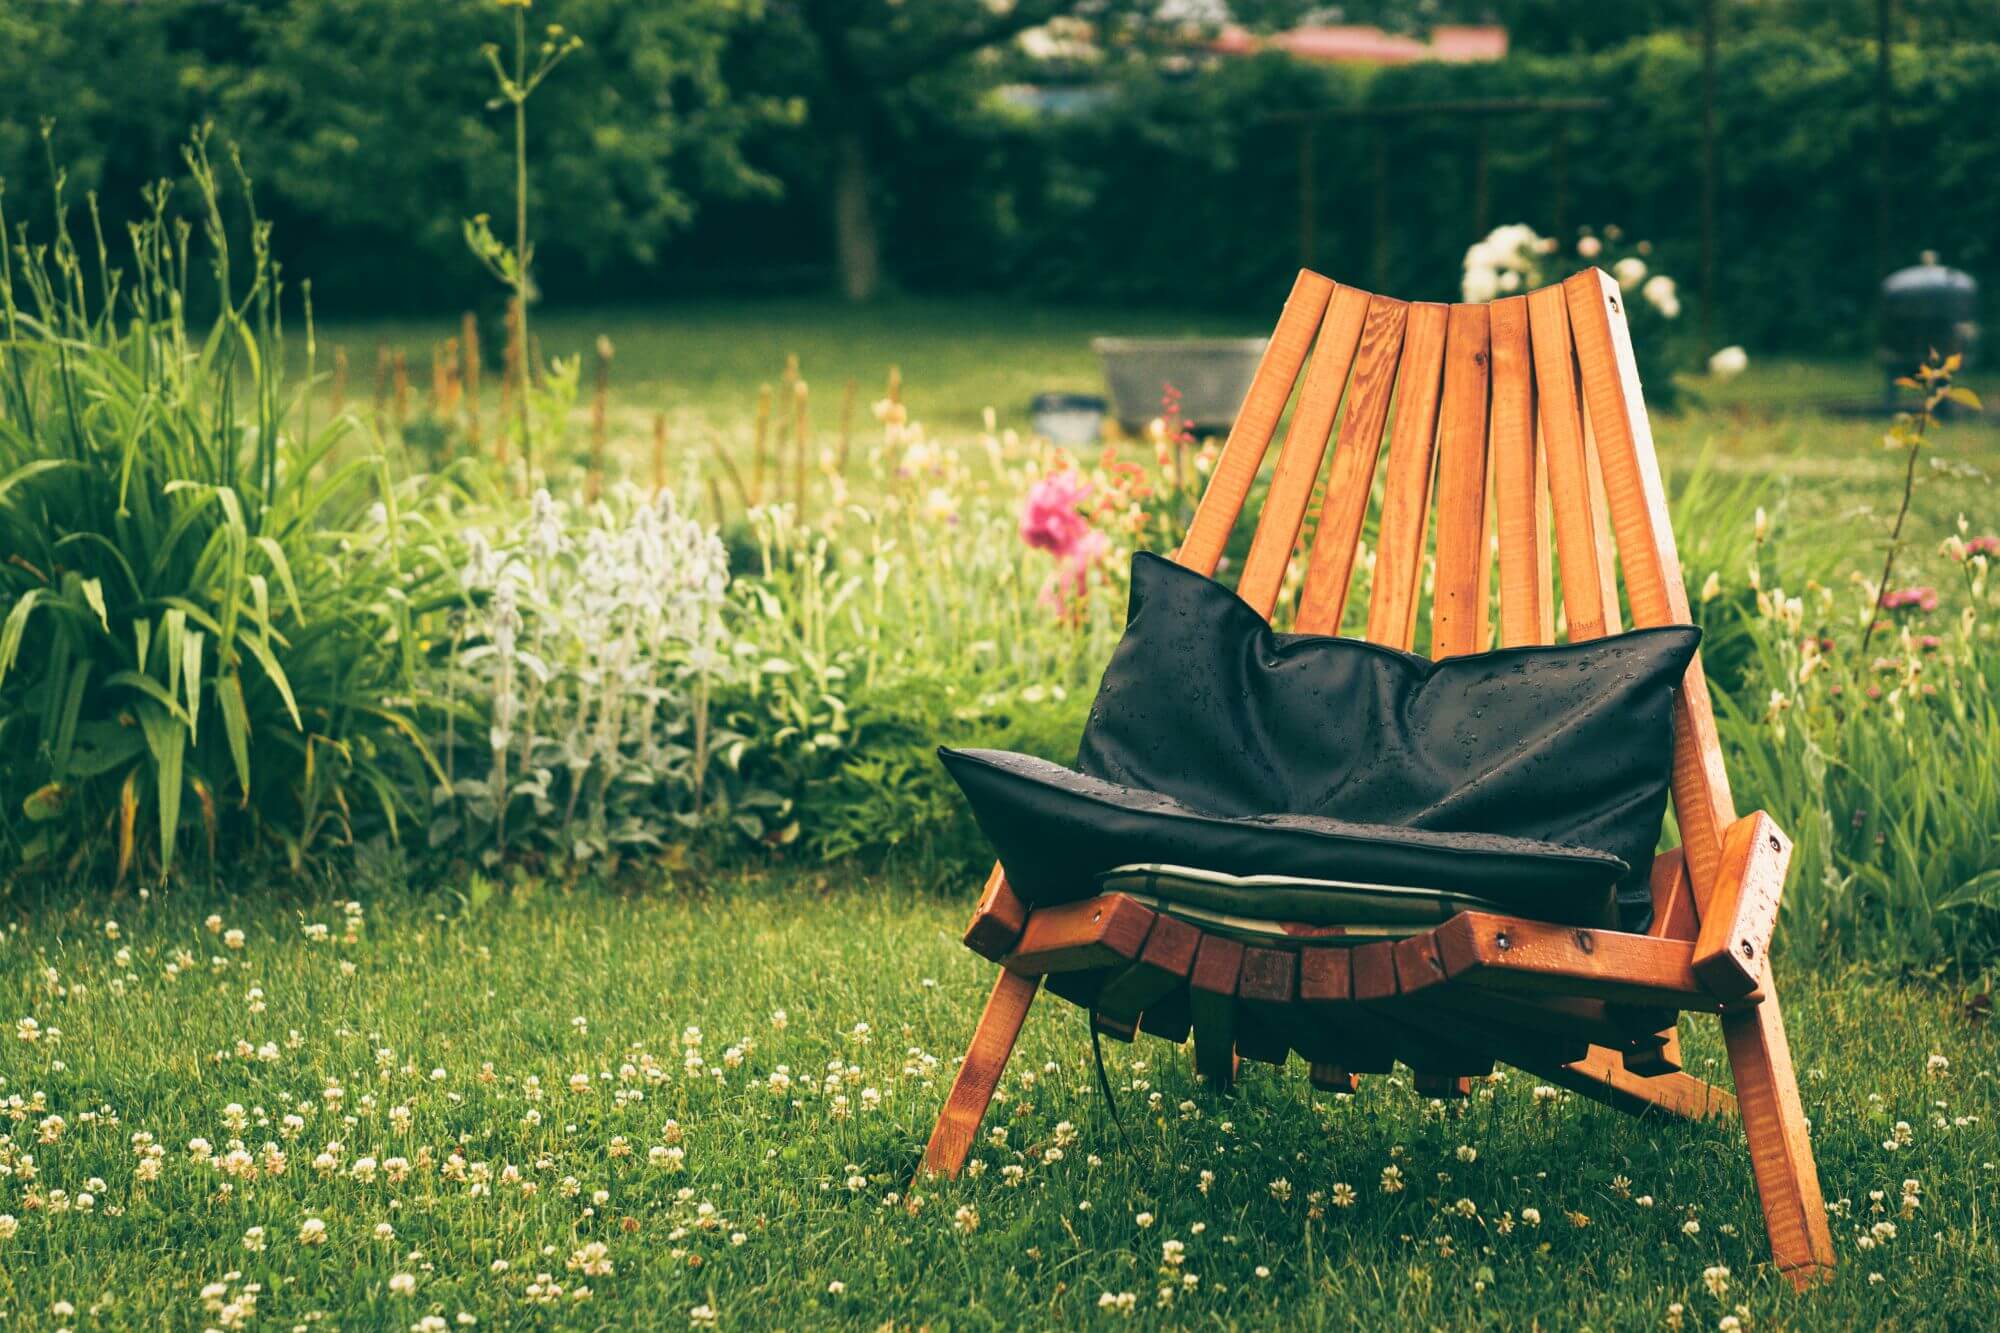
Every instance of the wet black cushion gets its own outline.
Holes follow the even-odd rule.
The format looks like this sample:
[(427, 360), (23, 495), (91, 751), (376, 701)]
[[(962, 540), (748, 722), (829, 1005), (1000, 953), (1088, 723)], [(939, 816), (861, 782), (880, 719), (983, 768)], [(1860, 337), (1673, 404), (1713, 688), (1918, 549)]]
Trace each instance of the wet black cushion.
[(1091, 895), (1098, 875), (1118, 867), (1153, 862), (1203, 870), (1332, 880), (1346, 884), (1475, 892), (1503, 906), (1542, 900), (1562, 904), (1562, 919), (1590, 925), (1608, 924), (1611, 887), (1628, 870), (1625, 862), (1607, 853), (1483, 833), (1441, 832), (1298, 814), (1259, 814), (1232, 818), (1209, 814), (1165, 795), (1109, 782), (1030, 756), (997, 750), (943, 750), (940, 755), (970, 803), (1017, 893), (1036, 905)]
[[(1144, 552), (1134, 557), (1126, 634), (1108, 664), (1075, 765), (1085, 776), (1175, 801), (1206, 825), (1228, 824), (1232, 864), (1181, 859), (1180, 863), (1236, 873), (1276, 872), (1243, 837), (1243, 829), (1270, 828), (1259, 816), (1298, 815), (1407, 832), (1408, 870), (1370, 860), (1370, 874), (1346, 873), (1335, 858), (1290, 873), (1458, 890), (1507, 901), (1523, 914), (1576, 921), (1606, 917), (1603, 893), (1582, 887), (1588, 876), (1555, 875), (1544, 853), (1528, 859), (1535, 871), (1515, 876), (1482, 859), (1479, 882), (1426, 883), (1441, 853), (1417, 834), (1490, 834), (1606, 854), (1620, 864), (1604, 883), (1617, 882), (1618, 925), (1643, 929), (1650, 912), (1648, 874), (1667, 800), (1672, 758), (1672, 700), (1700, 639), (1694, 626), (1652, 628), (1577, 644), (1509, 649), (1436, 661), (1350, 638), (1273, 633), (1264, 618), (1223, 585)], [(1018, 892), (1030, 900), (1087, 894), (1091, 875), (1114, 866), (1090, 845), (1087, 821), (1052, 816), (1052, 826), (1078, 829), (1074, 872), (1055, 870), (1059, 858), (1038, 849), (1026, 877), (1001, 855)], [(1005, 819), (980, 806), (1019, 784), (983, 783), (967, 794), (989, 837)], [(1059, 782), (1033, 802), (1077, 800)], [(1122, 860), (1176, 861), (1161, 850)]]

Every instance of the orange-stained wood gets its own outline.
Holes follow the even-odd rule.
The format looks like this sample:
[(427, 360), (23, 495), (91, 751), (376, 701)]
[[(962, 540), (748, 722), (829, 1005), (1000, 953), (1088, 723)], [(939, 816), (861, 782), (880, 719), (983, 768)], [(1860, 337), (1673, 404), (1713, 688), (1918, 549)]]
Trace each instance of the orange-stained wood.
[(1691, 1119), (1736, 1116), (1738, 1107), (1731, 1094), (1681, 1072), (1654, 1077), (1642, 1076), (1626, 1069), (1621, 1051), (1593, 1044), (1585, 1059), (1554, 1067), (1531, 1064), (1523, 1067), (1555, 1084), (1635, 1115), (1656, 1109)]
[(1601, 637), (1608, 631), (1604, 592), (1605, 572), (1601, 570), (1583, 426), (1566, 301), (1561, 287), (1548, 287), (1526, 297), (1530, 324), (1538, 419), (1545, 448), (1568, 637), (1571, 643)]
[[(1653, 905), (1653, 918), (1647, 933), (1657, 938), (1693, 941), (1698, 931), (1691, 886), (1686, 871), (1683, 852), (1677, 847), (1655, 855), (1649, 878)], [(1682, 1060), (1677, 1017), (1659, 1032), (1661, 1043), (1655, 1065), (1679, 1067)]]
[(1028, 911), (1026, 904), (1016, 895), (1007, 881), (1002, 867), (997, 862), (989, 875), (964, 938), (967, 947), (983, 957), (996, 962), (1012, 950), (1026, 922)]
[(1729, 999), (1757, 989), (1767, 960), (1792, 849), (1791, 842), (1761, 810), (1739, 819), (1725, 831), (1718, 878), (1694, 948), (1693, 969), (1704, 985), (1718, 995)]
[(1831, 1275), (1835, 1260), (1825, 1207), (1776, 993), (1767, 974), (1763, 981), (1764, 1003), (1723, 1016), (1724, 1039), (1776, 1266), (1801, 1290)]
[(1308, 270), (1300, 270), (1190, 526), (1189, 533), (1176, 557), (1179, 563), (1206, 575), (1213, 573), (1250, 490), (1334, 290), (1332, 281)]
[(977, 1136), (978, 1128), (1013, 1049), (1039, 984), (1037, 980), (1002, 968), (979, 1022), (970, 1047), (957, 1073), (922, 1160), (921, 1173), (957, 1176)]
[(1408, 312), (1406, 303), (1379, 296), (1371, 298), (1319, 518), (1295, 622), (1300, 632), (1333, 633), (1339, 629), (1351, 584), (1353, 565), (1378, 461)]
[(1269, 619), (1296, 543), (1356, 355), (1357, 343), (1364, 343), (1363, 325), (1371, 307), (1369, 294), (1350, 287), (1338, 287), (1331, 298), (1276, 462), (1237, 590), (1242, 599)]
[(1487, 586), (1481, 576), (1486, 566), (1485, 518), (1489, 368), (1489, 312), (1484, 305), (1455, 305), (1450, 308), (1438, 440), (1436, 568), (1432, 617), (1431, 656), (1436, 659), (1479, 651), (1486, 646), (1479, 639)]
[(1139, 957), (1105, 984), (1096, 1001), (1101, 1012), (1117, 1019), (1135, 1018), (1184, 985), (1193, 964), (1202, 934), (1197, 927), (1170, 915), (1158, 914)]
[(1238, 1064), (1235, 1047), (1237, 1026), (1236, 993), (1245, 946), (1221, 936), (1204, 933), (1190, 979), (1189, 1002), (1195, 1045), (1195, 1065), (1197, 1073), (1219, 1087), (1226, 1087), (1235, 1081)]
[(1090, 971), (1118, 966), (1138, 956), (1155, 919), (1154, 911), (1126, 895), (1113, 893), (1041, 909), (1032, 912), (1015, 951), (1001, 961), (1007, 969), (1028, 975)]
[(1390, 436), (1373, 584), (1366, 636), (1370, 641), (1408, 650), (1413, 642), (1432, 489), (1438, 406), (1449, 308), (1438, 303), (1415, 303), (1408, 307)]
[(1556, 600), (1554, 591), (1551, 495), (1546, 452), (1538, 427), (1536, 431), (1536, 498), (1535, 503), (1536, 581), (1540, 619), (1537, 643), (1554, 644), (1556, 640)]
[(1677, 847), (1656, 855), (1650, 877), (1655, 916), (1647, 933), (1662, 938), (1692, 941), (1697, 937), (1698, 925), (1693, 906), (1692, 890), (1686, 873), (1684, 853)]
[[(1605, 491), (1635, 624), (1642, 626), (1691, 623), (1690, 611), (1666, 506), (1666, 500), (1616, 283), (1598, 270), (1586, 270), (1563, 283), (1577, 355), (1582, 390), (1602, 466)], [(1674, 805), (1699, 915), (1705, 908), (1718, 866), (1722, 830), (1736, 819), (1705, 678), (1698, 655), (1690, 667), (1675, 701)]]
[(1496, 302), (1491, 306), (1492, 392), (1491, 450), (1499, 542), (1500, 596), (1500, 640), (1503, 647), (1545, 642), (1545, 610), (1552, 593), (1543, 561), (1542, 517), (1534, 416), (1534, 393), (1527, 298), (1517, 297)]
[[(926, 1170), (955, 1171), (965, 1158), (1032, 1000), (1042, 970), (1052, 991), (1092, 1008), (1100, 1030), (1128, 1039), (1136, 1029), (1178, 1041), (1195, 1031), (1198, 1068), (1219, 1085), (1234, 1079), (1239, 1051), (1278, 1061), (1299, 1050), (1317, 1085), (1351, 1090), (1354, 1074), (1409, 1063), (1420, 1090), (1450, 1096), (1495, 1057), (1626, 1111), (1742, 1115), (1776, 1266), (1801, 1287), (1830, 1271), (1834, 1258), (1802, 1105), (1766, 957), (1789, 846), (1763, 816), (1735, 820), (1699, 657), (1677, 701), (1674, 800), (1684, 846), (1654, 860), (1654, 924), (1644, 937), (1473, 912), (1409, 939), (1338, 948), (1304, 941), (1297, 953), (1213, 937), (1117, 894), (1031, 914), (995, 868), (966, 942), (1006, 963), (925, 1154)], [(1323, 338), (1325, 387), (1300, 396), (1303, 419), (1286, 438), (1246, 581), (1269, 609), (1297, 540), (1332, 421), (1341, 425), (1313, 552), (1344, 553), (1342, 578), (1309, 579), (1303, 609), (1336, 630), (1387, 407), (1394, 411), (1368, 634), (1376, 641), (1407, 648), (1414, 635), (1430, 499), (1436, 495), (1440, 530), (1433, 656), (1485, 647), (1490, 603), (1507, 644), (1552, 639), (1551, 536), (1572, 640), (1619, 630), (1619, 573), (1636, 624), (1684, 623), (1689, 610), (1617, 287), (1594, 271), (1523, 299), (1480, 308), (1402, 307), (1302, 274), (1180, 559), (1212, 574), (1316, 336)], [(1676, 1010), (1720, 1012), (1737, 1098), (1680, 1072)], [(1370, 329), (1401, 310), (1400, 354)], [(1398, 366), (1394, 403), (1382, 404), (1378, 364)], [(1496, 532), (1502, 591), (1489, 603)], [(1339, 362), (1359, 310), (1347, 367)]]
[(1597, 547), (1597, 566), (1600, 584), (1600, 600), (1606, 620), (1607, 633), (1622, 633), (1624, 626), (1619, 589), (1615, 526), (1610, 514), (1602, 467), (1602, 458), (1592, 424), (1588, 400), (1582, 403), (1587, 476), (1589, 481), (1593, 528)]
[(1721, 1004), (1702, 987), (1691, 969), (1692, 947), (1684, 942), (1478, 912), (1464, 912), (1436, 929), (1438, 952), (1446, 972), (1454, 983), (1595, 998), (1623, 1004), (1716, 1011)]
[(1241, 1056), (1280, 1065), (1286, 1063), (1290, 1050), (1290, 1014), (1297, 987), (1297, 950), (1251, 946), (1244, 949), (1238, 980), (1239, 1026), (1236, 1043)]

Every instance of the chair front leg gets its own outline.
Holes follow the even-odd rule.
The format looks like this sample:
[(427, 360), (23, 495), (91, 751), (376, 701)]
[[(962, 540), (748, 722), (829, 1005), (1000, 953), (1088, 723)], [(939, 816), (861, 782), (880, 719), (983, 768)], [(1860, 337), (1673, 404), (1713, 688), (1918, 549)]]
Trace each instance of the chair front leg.
[(1757, 1188), (1769, 1231), (1774, 1263), (1801, 1290), (1831, 1275), (1835, 1260), (1829, 1225), (1775, 988), (1768, 972), (1761, 978), (1762, 1003), (1725, 1012), (1721, 1019), (1740, 1115), (1748, 1139)]
[(1002, 968), (930, 1138), (919, 1174), (955, 1177), (962, 1168), (975, 1141), (980, 1124), (1012, 1052), (1040, 982), (1039, 977), (1027, 976)]

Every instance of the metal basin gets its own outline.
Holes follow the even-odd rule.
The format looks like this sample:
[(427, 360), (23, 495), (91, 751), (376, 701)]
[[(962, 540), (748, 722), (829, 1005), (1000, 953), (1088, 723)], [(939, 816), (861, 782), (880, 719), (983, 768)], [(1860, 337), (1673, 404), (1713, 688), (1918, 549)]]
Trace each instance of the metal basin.
[(1162, 393), (1169, 384), (1180, 393), (1183, 419), (1200, 431), (1224, 431), (1232, 424), (1249, 388), (1268, 340), (1259, 338), (1174, 339), (1172, 338), (1093, 338), (1092, 347), (1100, 357), (1118, 421), (1134, 431), (1161, 414)]

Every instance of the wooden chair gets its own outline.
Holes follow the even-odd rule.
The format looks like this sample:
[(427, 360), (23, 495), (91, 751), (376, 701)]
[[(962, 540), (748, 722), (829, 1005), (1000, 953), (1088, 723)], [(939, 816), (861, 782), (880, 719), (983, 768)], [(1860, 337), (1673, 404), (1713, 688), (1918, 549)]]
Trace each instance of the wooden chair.
[[(994, 868), (964, 940), (1002, 968), (922, 1160), (925, 1171), (953, 1175), (962, 1167), (1039, 985), (1091, 1009), (1099, 1031), (1128, 1041), (1138, 1030), (1182, 1042), (1192, 1030), (1197, 1072), (1227, 1086), (1244, 1056), (1280, 1064), (1297, 1050), (1318, 1087), (1353, 1090), (1356, 1076), (1408, 1063), (1421, 1094), (1459, 1096), (1498, 1059), (1625, 1111), (1741, 1117), (1776, 1263), (1802, 1289), (1834, 1265), (1831, 1239), (1767, 954), (1791, 846), (1765, 814), (1735, 814), (1699, 657), (1677, 699), (1672, 795), (1681, 846), (1655, 860), (1653, 928), (1642, 936), (1470, 912), (1400, 943), (1326, 944), (1324, 930), (1288, 926), (1296, 947), (1247, 946), (1115, 894), (1031, 912)], [(1402, 303), (1301, 271), (1176, 559), (1205, 575), (1215, 572), (1302, 369), (1304, 374), (1236, 589), (1268, 616), (1275, 606), (1330, 443), (1333, 455), (1293, 623), (1299, 632), (1338, 632), (1386, 430), (1387, 454), (1366, 637), (1407, 649), (1414, 643), (1429, 512), (1437, 511), (1431, 655), (1475, 652), (1491, 646), (1488, 599), (1497, 534), (1499, 643), (1555, 642), (1555, 568), (1571, 641), (1620, 631), (1619, 575), (1636, 626), (1689, 622), (1690, 614), (1618, 285), (1594, 268), (1557, 285), (1487, 305)], [(1733, 1096), (1679, 1071), (1678, 1012), (1718, 1014), (1736, 1089)]]

